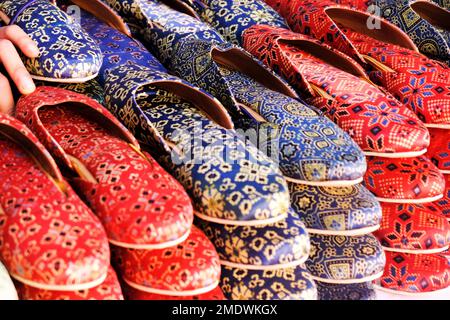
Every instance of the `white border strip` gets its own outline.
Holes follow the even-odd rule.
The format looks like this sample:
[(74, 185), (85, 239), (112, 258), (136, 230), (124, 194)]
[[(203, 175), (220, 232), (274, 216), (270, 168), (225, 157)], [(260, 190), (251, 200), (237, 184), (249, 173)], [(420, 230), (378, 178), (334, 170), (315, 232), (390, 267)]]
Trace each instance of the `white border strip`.
[(432, 291), (424, 292), (420, 292), (416, 293), (404, 291), (397, 290), (385, 288), (378, 284), (373, 284), (374, 288), (381, 291), (389, 293), (394, 295), (416, 297), (427, 296), (431, 296), (439, 294), (445, 292), (449, 289), (448, 287), (443, 289)]
[(287, 213), (270, 219), (260, 220), (243, 221), (235, 220), (229, 220), (210, 217), (195, 211), (194, 214), (199, 218), (203, 220), (215, 223), (224, 225), (245, 226), (263, 226), (273, 224), (277, 222), (281, 221), (287, 218), (288, 217)]
[(363, 228), (351, 230), (336, 231), (334, 230), (323, 230), (307, 228), (305, 229), (311, 234), (325, 235), (336, 236), (359, 236), (366, 235), (380, 229), (381, 225), (379, 224), (374, 226), (370, 227)]
[(450, 246), (450, 245), (447, 245), (446, 247), (434, 249), (426, 250), (403, 249), (393, 248), (382, 246), (383, 250), (391, 252), (407, 253), (412, 254), (432, 254), (441, 253), (448, 250)]
[(429, 128), (446, 129), (450, 129), (450, 124), (438, 124), (424, 123), (425, 127)]
[(256, 271), (270, 271), (284, 269), (293, 268), (302, 265), (308, 260), (309, 256), (307, 256), (303, 258), (303, 259), (290, 262), (291, 263), (281, 264), (272, 265), (260, 266), (243, 264), (226, 261), (222, 260), (220, 261), (221, 265), (232, 268), (238, 269), (242, 269)]
[(31, 78), (40, 81), (50, 82), (55, 83), (74, 84), (81, 84), (94, 79), (98, 76), (99, 73), (95, 73), (97, 74), (88, 77), (82, 78), (71, 78), (65, 79), (49, 78), (35, 75), (31, 75)]
[(363, 177), (359, 178), (355, 180), (347, 180), (325, 181), (308, 181), (300, 180), (288, 177), (284, 175), (285, 179), (289, 182), (293, 183), (306, 185), (310, 186), (337, 187), (341, 187), (357, 185), (363, 181)]
[(379, 273), (371, 276), (359, 279), (343, 279), (339, 280), (333, 279), (326, 279), (311, 275), (312, 278), (317, 281), (325, 283), (336, 284), (354, 284), (358, 283), (369, 282), (379, 278), (383, 275), (384, 271), (384, 270)]
[(206, 287), (194, 290), (180, 291), (175, 291), (159, 289), (151, 288), (137, 284), (128, 280), (124, 277), (123, 276), (123, 280), (131, 287), (137, 290), (149, 293), (168, 296), (176, 296), (183, 297), (188, 296), (199, 295), (207, 293), (213, 290), (219, 285), (219, 281), (215, 282), (212, 284)]
[(425, 154), (428, 150), (424, 149), (425, 150), (408, 152), (388, 153), (369, 152), (364, 151), (363, 153), (367, 156), (371, 156), (385, 158), (411, 158), (420, 156)]
[(128, 249), (147, 250), (151, 250), (164, 249), (166, 248), (175, 246), (185, 241), (189, 237), (191, 230), (187, 230), (189, 231), (186, 233), (180, 238), (172, 241), (166, 242), (159, 244), (148, 244), (150, 245), (144, 244), (133, 244), (121, 242), (109, 239), (108, 241), (115, 246), (122, 247)]
[(443, 194), (433, 197), (418, 199), (396, 199), (384, 198), (376, 197), (377, 200), (381, 202), (389, 203), (408, 204), (419, 204), (433, 202), (443, 198)]

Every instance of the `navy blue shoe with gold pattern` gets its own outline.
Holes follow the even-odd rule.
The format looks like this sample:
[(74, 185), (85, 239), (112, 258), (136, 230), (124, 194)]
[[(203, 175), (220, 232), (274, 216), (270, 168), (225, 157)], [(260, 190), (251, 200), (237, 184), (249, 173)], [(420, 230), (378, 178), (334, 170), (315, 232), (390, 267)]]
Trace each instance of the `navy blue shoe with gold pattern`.
[(233, 268), (224, 266), (222, 269), (221, 281), (220, 286), (225, 296), (229, 300), (317, 300), (317, 289), (315, 283), (304, 266), (299, 266), (295, 268), (291, 268), (275, 270), (252, 270)]
[(365, 188), (362, 184), (344, 187), (323, 187), (311, 186), (300, 184), (288, 183), (291, 197), (291, 205), (293, 210), (297, 213), (309, 232), (319, 234), (349, 236), (354, 236), (367, 234), (375, 231), (380, 228), (382, 214), (382, 210), (380, 205), (373, 194)]
[(311, 249), (309, 258), (306, 262), (306, 266), (316, 281), (334, 284), (346, 284), (366, 282), (372, 281), (382, 276), (386, 260), (384, 252), (378, 240), (372, 235), (354, 236), (350, 237), (342, 236), (337, 236), (319, 235), (310, 233)]
[(368, 282), (352, 284), (333, 284), (318, 282), (316, 282), (319, 300), (327, 300), (332, 301), (336, 300), (340, 301), (347, 300), (376, 300), (376, 292), (372, 283)]
[(156, 158), (180, 181), (192, 198), (199, 217), (212, 222), (234, 225), (258, 225), (277, 222), (286, 218), (289, 205), (289, 196), (286, 182), (275, 163), (253, 146), (245, 143), (234, 130), (230, 117), (219, 101), (207, 93), (187, 82), (166, 73), (164, 68), (143, 48), (132, 39), (85, 13), (88, 18), (83, 17), (82, 24), (105, 52), (106, 59), (100, 80), (105, 90), (106, 106), (141, 142), (149, 147)]
[(96, 77), (100, 69), (102, 61), (102, 55), (100, 50), (93, 40), (85, 33), (77, 22), (72, 21), (68, 15), (47, 0), (0, 0), (0, 20), (7, 25), (16, 25), (23, 29), (36, 43), (40, 51), (40, 55), (36, 58), (23, 58), (25, 66), (34, 79), (46, 81), (76, 83), (85, 82)]

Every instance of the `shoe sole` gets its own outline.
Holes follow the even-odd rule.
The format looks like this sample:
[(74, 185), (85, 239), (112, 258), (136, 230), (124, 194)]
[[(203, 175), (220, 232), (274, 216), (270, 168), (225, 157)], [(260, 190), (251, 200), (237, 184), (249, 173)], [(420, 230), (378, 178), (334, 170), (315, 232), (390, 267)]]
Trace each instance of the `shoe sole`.
[(306, 228), (306, 230), (311, 234), (325, 235), (334, 236), (360, 236), (369, 234), (377, 230), (382, 226), (378, 224), (378, 225), (373, 226), (369, 227), (356, 229), (352, 230), (341, 230), (343, 231), (329, 230), (316, 229)]
[(355, 284), (359, 283), (370, 282), (379, 278), (383, 275), (384, 271), (382, 271), (374, 275), (368, 277), (357, 279), (343, 279), (339, 280), (335, 279), (326, 279), (318, 277), (311, 275), (312, 278), (317, 281), (325, 283), (334, 284)]
[(99, 279), (89, 282), (81, 284), (67, 285), (51, 285), (39, 283), (25, 279), (20, 276), (10, 273), (11, 277), (24, 284), (29, 286), (43, 290), (52, 291), (75, 291), (86, 290), (91, 289), (100, 285), (106, 280), (108, 274), (107, 273)]
[(191, 230), (187, 230), (189, 231), (186, 233), (181, 237), (175, 240), (158, 244), (138, 244), (126, 243), (114, 240), (108, 239), (109, 243), (113, 244), (114, 246), (121, 247), (128, 249), (147, 250), (153, 250), (164, 249), (166, 248), (175, 246), (185, 241), (189, 237)]
[(293, 261), (289, 263), (282, 264), (278, 264), (263, 266), (250, 265), (246, 264), (235, 263), (227, 261), (221, 260), (220, 262), (222, 266), (224, 266), (236, 269), (240, 269), (256, 271), (273, 271), (283, 269), (294, 268), (304, 264), (309, 257), (308, 254), (307, 256), (300, 260)]
[(385, 288), (380, 285), (376, 284), (373, 284), (374, 288), (377, 290), (385, 292), (396, 295), (406, 296), (413, 297), (413, 296), (417, 297), (421, 297), (430, 296), (430, 298), (432, 298), (439, 294), (444, 293), (449, 290), (449, 287), (446, 288), (433, 291), (416, 293), (410, 292), (391, 289)]
[(443, 198), (443, 194), (433, 197), (418, 199), (396, 199), (384, 198), (376, 197), (376, 199), (380, 202), (390, 203), (407, 204), (419, 204), (433, 202)]
[(169, 296), (176, 296), (181, 297), (198, 295), (205, 294), (215, 289), (219, 285), (219, 281), (216, 282), (206, 287), (194, 290), (180, 291), (176, 291), (166, 290), (151, 288), (137, 284), (133, 282), (128, 280), (124, 277), (123, 276), (123, 280), (131, 287), (139, 291), (155, 294)]
[(206, 221), (219, 224), (238, 226), (259, 226), (275, 224), (275, 223), (283, 220), (287, 218), (289, 216), (286, 214), (282, 215), (269, 219), (262, 220), (240, 221), (221, 219), (217, 218), (213, 218), (197, 212), (195, 212), (195, 215), (199, 218)]
[(424, 149), (420, 151), (405, 152), (391, 153), (366, 152), (363, 152), (365, 156), (371, 156), (385, 158), (395, 158), (393, 159), (402, 158), (410, 158), (417, 157), (423, 155), (429, 150), (425, 149)]
[(393, 248), (382, 246), (383, 250), (390, 252), (406, 253), (411, 254), (434, 254), (441, 253), (448, 250), (450, 248), (450, 244), (445, 247), (435, 249), (423, 250), (401, 249)]
[(98, 72), (97, 74), (88, 77), (82, 78), (73, 78), (65, 79), (49, 78), (35, 75), (31, 75), (32, 78), (39, 81), (51, 82), (55, 83), (74, 84), (78, 84), (87, 82), (94, 79), (98, 76)]
[(309, 181), (299, 180), (292, 178), (284, 176), (287, 181), (293, 183), (306, 185), (310, 186), (327, 187), (341, 187), (357, 185), (363, 181), (363, 177), (353, 180), (348, 180), (326, 181)]

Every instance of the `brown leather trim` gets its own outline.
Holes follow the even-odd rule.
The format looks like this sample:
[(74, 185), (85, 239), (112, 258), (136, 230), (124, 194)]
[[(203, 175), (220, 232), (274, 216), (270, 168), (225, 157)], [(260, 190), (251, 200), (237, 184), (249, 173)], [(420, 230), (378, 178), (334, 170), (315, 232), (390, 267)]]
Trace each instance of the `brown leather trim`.
[(420, 0), (411, 4), (411, 8), (421, 17), (427, 21), (434, 26), (439, 27), (448, 31), (450, 31), (450, 12), (443, 8), (435, 4), (428, 1)]
[(110, 26), (130, 37), (132, 36), (129, 28), (122, 18), (111, 8), (109, 6), (98, 0), (70, 0), (81, 8), (92, 14)]
[(163, 3), (173, 9), (180, 12), (188, 15), (192, 17), (200, 20), (201, 18), (200, 17), (194, 9), (187, 4), (181, 1), (177, 0), (160, 0), (161, 3)]

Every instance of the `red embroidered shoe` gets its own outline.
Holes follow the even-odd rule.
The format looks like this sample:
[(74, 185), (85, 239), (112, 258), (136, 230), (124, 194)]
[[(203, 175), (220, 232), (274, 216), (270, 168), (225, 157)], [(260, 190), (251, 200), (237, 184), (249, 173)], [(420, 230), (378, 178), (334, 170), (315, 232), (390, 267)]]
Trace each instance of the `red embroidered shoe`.
[(381, 226), (374, 234), (380, 241), (385, 250), (390, 251), (418, 254), (427, 253), (436, 253), (445, 251), (449, 247), (450, 241), (450, 224), (441, 213), (431, 211), (426, 207), (421, 205), (407, 204), (381, 203), (383, 215)]
[(443, 198), (438, 200), (437, 201), (433, 203), (443, 214), (450, 222), (450, 175), (444, 175), (446, 182), (446, 187)]
[(124, 295), (127, 300), (226, 300), (222, 291), (219, 286), (209, 292), (202, 294), (198, 295), (186, 296), (172, 296), (156, 294), (138, 290), (130, 286), (125, 283), (122, 284)]
[(64, 180), (55, 162), (33, 134), (23, 124), (9, 116), (0, 114), (0, 183), (0, 258), (12, 277), (21, 282), (34, 287), (50, 290), (82, 290), (96, 286), (104, 281), (109, 263), (109, 247), (104, 229), (98, 220)]
[(160, 295), (175, 296), (187, 296), (200, 295), (211, 291), (215, 289), (219, 283), (221, 269), (218, 255), (212, 244), (204, 234), (197, 227), (192, 227), (191, 234), (185, 242), (173, 247), (157, 250), (141, 250), (129, 249), (118, 247), (113, 247), (112, 252), (114, 265), (124, 281), (130, 286), (137, 290)]
[(44, 290), (32, 287), (16, 282), (16, 286), (21, 300), (123, 300), (122, 290), (114, 270), (110, 267), (108, 271), (108, 275), (104, 282), (97, 286), (87, 290), (69, 291), (56, 291)]
[(421, 254), (417, 255), (402, 253), (390, 252), (386, 252), (387, 262), (383, 276), (375, 282), (384, 290), (397, 292), (402, 291), (403, 294), (417, 294), (445, 289), (450, 285), (450, 270), (447, 259), (443, 256), (438, 254)]
[(395, 99), (387, 95), (377, 87), (371, 84), (363, 70), (356, 62), (344, 55), (308, 37), (283, 29), (267, 26), (253, 26), (244, 32), (244, 47), (263, 62), (288, 80), (298, 91), (303, 92), (306, 102), (315, 106), (323, 111), (355, 140), (367, 155), (374, 155), (386, 157), (408, 157), (420, 155), (426, 152), (429, 142), (429, 133), (419, 119), (409, 110)]
[(193, 210), (190, 199), (179, 183), (171, 176), (148, 154), (141, 151), (136, 140), (108, 111), (95, 101), (82, 95), (61, 89), (40, 86), (35, 93), (20, 99), (17, 105), (17, 116), (31, 128), (59, 161), (75, 175), (73, 182), (103, 223), (112, 244), (128, 248), (147, 249), (154, 249), (172, 246), (184, 241), (188, 236), (193, 219)]
[(450, 130), (435, 128), (431, 128), (429, 129), (431, 140), (430, 145), (426, 154), (436, 166), (440, 169), (442, 173), (446, 174), (450, 174)]
[(383, 19), (365, 12), (352, 9), (329, 0), (279, 0), (275, 7), (286, 19), (289, 25), (294, 31), (314, 37), (357, 60), (368, 72), (372, 80), (385, 88), (400, 101), (416, 113), (420, 119), (430, 127), (450, 128), (450, 68), (419, 53), (412, 40), (399, 28)]
[(414, 158), (407, 158), (391, 159), (372, 157), (367, 157), (368, 169), (364, 178), (364, 183), (367, 189), (373, 193), (381, 202), (404, 203), (425, 203), (434, 201), (442, 198), (445, 187), (445, 180), (443, 176), (440, 172), (428, 158), (422, 156)]

